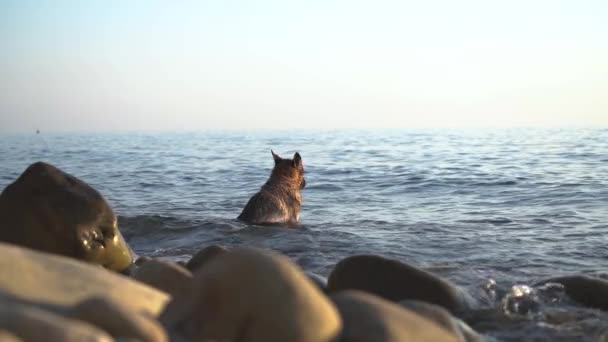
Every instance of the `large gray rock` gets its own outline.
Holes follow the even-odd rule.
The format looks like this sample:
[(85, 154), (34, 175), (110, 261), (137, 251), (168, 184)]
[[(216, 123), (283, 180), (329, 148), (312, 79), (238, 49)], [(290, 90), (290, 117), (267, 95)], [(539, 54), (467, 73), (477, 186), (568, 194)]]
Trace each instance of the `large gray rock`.
[(317, 286), (319, 290), (320, 290), (324, 293), (328, 293), (327, 286), (327, 279), (324, 277), (320, 275), (313, 272), (306, 272), (307, 277)]
[(194, 272), (209, 262), (213, 258), (218, 255), (222, 254), (228, 251), (227, 249), (221, 246), (216, 245), (212, 245), (204, 248), (193, 255), (191, 259), (187, 262), (186, 267), (188, 269), (192, 272)]
[(7, 330), (1, 329), (0, 330), (0, 341), (5, 342), (22, 342), (23, 340), (14, 334)]
[(194, 285), (192, 291), (176, 296), (163, 313), (160, 319), (169, 330), (190, 341), (213, 340), (221, 341), (310, 342), (334, 341), (340, 332), (341, 322), (336, 308), (317, 288), (298, 267), (287, 258), (272, 252), (254, 249), (239, 248), (216, 256), (194, 274)]
[(330, 274), (328, 280), (328, 289), (329, 293), (350, 289), (365, 291), (395, 302), (406, 300), (419, 300), (442, 306), (453, 313), (461, 311), (467, 307), (466, 296), (464, 292), (444, 279), (413, 266), (397, 261), (374, 255), (359, 255), (345, 258), (336, 265)]
[(458, 341), (458, 337), (449, 332), (441, 326), (398, 305), (371, 294), (353, 290), (346, 290), (330, 296), (338, 308), (343, 321), (343, 331), (340, 342), (384, 342), (423, 341), (433, 342), (438, 341)]
[(604, 310), (608, 310), (608, 281), (599, 278), (595, 278), (584, 275), (573, 275), (569, 276), (557, 277), (545, 280), (535, 285), (538, 286), (549, 283), (557, 283), (563, 285), (566, 293), (569, 297), (582, 304), (587, 306)]
[(124, 304), (101, 297), (91, 298), (80, 303), (75, 307), (70, 310), (69, 314), (72, 318), (85, 321), (98, 327), (109, 333), (115, 338), (131, 338), (143, 342), (165, 342), (169, 340), (164, 329), (158, 321), (144, 314), (132, 310)]
[(46, 163), (38, 162), (29, 166), (17, 180), (5, 188), (0, 195), (0, 241), (8, 242), (37, 250), (71, 257), (98, 264), (113, 270), (122, 271), (127, 269), (132, 263), (131, 251), (118, 230), (116, 216), (101, 194), (84, 182)]
[(411, 311), (436, 323), (447, 331), (457, 337), (458, 341), (467, 342), (477, 342), (482, 340), (481, 336), (477, 333), (463, 321), (451, 315), (447, 310), (442, 307), (437, 305), (415, 300), (408, 300), (399, 302), (399, 305)]
[(74, 342), (86, 341), (97, 342), (109, 342), (114, 340), (107, 333), (100, 329), (84, 322), (76, 320), (69, 319), (49, 311), (47, 311), (31, 306), (13, 304), (9, 306), (0, 305), (0, 330), (4, 330), (24, 341), (31, 342), (42, 342), (51, 341)]
[(173, 296), (179, 293), (186, 291), (190, 288), (192, 281), (192, 273), (184, 267), (170, 262), (157, 259), (151, 259), (142, 264), (133, 271), (131, 277), (136, 280), (156, 288)]
[(157, 315), (165, 305), (169, 298), (167, 294), (104, 268), (69, 258), (51, 254), (34, 251), (14, 245), (4, 243), (0, 243), (0, 292), (25, 301), (60, 307), (71, 307), (88, 298), (101, 296), (121, 303), (136, 311), (147, 312), (153, 315)]

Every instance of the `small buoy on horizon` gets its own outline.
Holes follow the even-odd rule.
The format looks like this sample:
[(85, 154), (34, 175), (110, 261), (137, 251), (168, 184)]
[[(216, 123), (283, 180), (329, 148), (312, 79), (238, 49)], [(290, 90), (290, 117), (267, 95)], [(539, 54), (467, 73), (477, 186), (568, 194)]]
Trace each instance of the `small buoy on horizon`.
[(36, 134), (39, 134), (40, 132), (41, 131), (37, 129), (36, 132)]

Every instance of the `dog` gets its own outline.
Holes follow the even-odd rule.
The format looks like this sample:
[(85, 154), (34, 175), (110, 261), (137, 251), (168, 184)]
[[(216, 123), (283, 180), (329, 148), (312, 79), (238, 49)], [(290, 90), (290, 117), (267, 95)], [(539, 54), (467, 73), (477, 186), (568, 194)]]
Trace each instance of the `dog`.
[(238, 217), (239, 220), (252, 224), (285, 224), (296, 225), (299, 221), (302, 202), (301, 190), (305, 187), (306, 183), (304, 176), (304, 169), (302, 159), (298, 151), (294, 154), (293, 159), (285, 159), (280, 157), (271, 150), (275, 164), (270, 176), (266, 183), (262, 186), (259, 192), (252, 196)]

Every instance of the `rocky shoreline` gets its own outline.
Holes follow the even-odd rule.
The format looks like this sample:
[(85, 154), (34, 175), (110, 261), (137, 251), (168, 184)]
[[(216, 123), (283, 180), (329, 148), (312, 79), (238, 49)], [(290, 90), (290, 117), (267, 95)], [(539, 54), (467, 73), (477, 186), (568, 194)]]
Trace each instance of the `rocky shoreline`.
[[(497, 314), (475, 310), (476, 304), (470, 295), (447, 280), (411, 265), (374, 255), (354, 255), (339, 261), (326, 279), (321, 276), (304, 272), (287, 257), (272, 251), (243, 247), (228, 249), (221, 246), (205, 246), (186, 263), (175, 263), (165, 260), (134, 255), (120, 233), (115, 214), (102, 195), (83, 181), (48, 164), (38, 162), (28, 167), (17, 180), (5, 188), (0, 197), (0, 341), (351, 341), (477, 341), (489, 339), (473, 329), (486, 315)], [(608, 284), (606, 280), (579, 275), (545, 279), (536, 286), (558, 286), (573, 300), (582, 305), (607, 311)], [(510, 297), (513, 312), (530, 310), (534, 303), (523, 289)], [(596, 338), (602, 341), (608, 338), (604, 335)]]

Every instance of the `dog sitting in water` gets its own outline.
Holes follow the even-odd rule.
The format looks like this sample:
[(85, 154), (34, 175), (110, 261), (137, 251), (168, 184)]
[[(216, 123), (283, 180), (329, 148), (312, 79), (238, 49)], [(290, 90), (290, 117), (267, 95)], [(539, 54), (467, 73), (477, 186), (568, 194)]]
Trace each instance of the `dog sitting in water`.
[(292, 159), (285, 159), (280, 157), (271, 150), (275, 165), (268, 180), (254, 196), (250, 199), (241, 213), (238, 217), (239, 220), (254, 224), (279, 224), (283, 223), (292, 224), (296, 224), (299, 220), (302, 201), (301, 190), (305, 187), (304, 170), (301, 156), (297, 151)]

